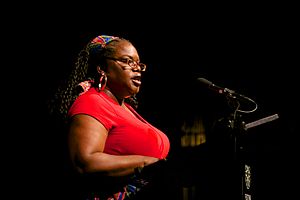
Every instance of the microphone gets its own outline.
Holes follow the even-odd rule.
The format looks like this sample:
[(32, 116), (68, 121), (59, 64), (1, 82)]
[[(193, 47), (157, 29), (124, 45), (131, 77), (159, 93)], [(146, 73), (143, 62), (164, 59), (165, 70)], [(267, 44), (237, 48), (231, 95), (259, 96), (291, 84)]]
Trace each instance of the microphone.
[(245, 96), (238, 93), (233, 90), (223, 87), (218, 86), (204, 78), (197, 78), (198, 81), (209, 89), (214, 91), (220, 94), (224, 94), (228, 97), (235, 99), (246, 100), (251, 102), (255, 104), (255, 108), (251, 110), (246, 111), (242, 110), (238, 110), (238, 111), (248, 113), (253, 112), (257, 109), (257, 105), (255, 101), (254, 101), (248, 97)]
[(222, 94), (229, 95), (229, 96), (234, 98), (239, 97), (244, 99), (248, 99), (249, 101), (249, 98), (237, 93), (233, 90), (223, 87), (218, 86), (204, 78), (197, 78), (198, 81), (207, 87), (207, 88), (212, 90), (220, 94)]
[(235, 92), (236, 91), (230, 90), (231, 89), (221, 87), (216, 85), (204, 78), (198, 78), (197, 80), (201, 83), (205, 85), (208, 88), (220, 94), (234, 94)]

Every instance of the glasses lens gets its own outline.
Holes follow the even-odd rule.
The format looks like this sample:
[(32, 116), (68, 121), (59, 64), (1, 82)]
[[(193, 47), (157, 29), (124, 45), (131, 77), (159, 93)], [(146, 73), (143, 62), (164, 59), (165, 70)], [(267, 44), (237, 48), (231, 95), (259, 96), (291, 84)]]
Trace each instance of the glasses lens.
[(131, 67), (135, 67), (135, 62), (133, 60), (129, 59), (126, 60), (127, 65), (129, 65)]
[(141, 71), (145, 71), (146, 69), (146, 65), (142, 63), (140, 63), (138, 64), (141, 70)]
[(142, 63), (138, 63), (131, 59), (119, 59), (107, 57), (109, 59), (115, 60), (118, 61), (125, 63), (130, 67), (131, 67), (132, 70), (138, 70), (138, 66), (140, 69), (140, 71), (145, 71), (146, 69), (146, 65)]
[(146, 67), (146, 65), (142, 63), (138, 63), (130, 59), (127, 59), (127, 63), (132, 69), (137, 70), (137, 69), (139, 66), (141, 71), (145, 71)]

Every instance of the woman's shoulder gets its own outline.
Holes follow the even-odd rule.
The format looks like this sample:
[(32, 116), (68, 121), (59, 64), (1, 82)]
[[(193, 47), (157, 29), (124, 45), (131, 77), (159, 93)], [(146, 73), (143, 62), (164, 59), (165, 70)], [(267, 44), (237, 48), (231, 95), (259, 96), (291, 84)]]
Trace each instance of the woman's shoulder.
[(117, 109), (115, 105), (117, 103), (115, 102), (103, 92), (98, 92), (95, 88), (91, 88), (91, 89), (77, 97), (77, 98), (74, 102), (69, 110), (69, 116), (71, 116), (75, 114), (83, 113), (90, 114), (94, 116), (103, 115), (111, 116), (115, 116), (117, 112)]
[(90, 89), (86, 92), (78, 96), (76, 100), (74, 101), (77, 102), (83, 102), (87, 101), (89, 102), (93, 102), (97, 101), (98, 102), (105, 101), (104, 99), (106, 98), (104, 94), (105, 93), (99, 92), (94, 88), (92, 88)]
[(105, 98), (101, 92), (100, 93), (95, 90), (91, 88), (90, 90), (78, 96), (74, 102), (71, 106), (69, 110), (69, 114), (81, 112), (94, 111), (95, 111), (101, 108), (102, 107), (106, 107), (107, 102), (105, 99)]

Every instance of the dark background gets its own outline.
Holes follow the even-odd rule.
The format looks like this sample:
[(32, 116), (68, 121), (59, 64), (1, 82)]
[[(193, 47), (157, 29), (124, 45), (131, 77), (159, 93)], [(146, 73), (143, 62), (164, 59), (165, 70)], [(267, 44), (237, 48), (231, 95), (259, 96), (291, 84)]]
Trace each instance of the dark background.
[[(248, 122), (277, 113), (280, 119), (249, 131), (251, 136), (246, 140), (250, 150), (250, 159), (255, 169), (255, 194), (258, 199), (271, 199), (278, 196), (288, 198), (296, 193), (297, 176), (296, 165), (298, 161), (296, 136), (298, 132), (298, 88), (297, 77), (299, 38), (297, 14), (291, 5), (253, 5), (249, 7), (243, 5), (238, 9), (234, 9), (230, 6), (217, 5), (210, 7), (179, 5), (161, 7), (153, 6), (139, 8), (116, 6), (104, 6), (109, 12), (103, 12), (103, 6), (81, 5), (66, 6), (45, 4), (25, 9), (19, 3), (4, 19), (2, 37), (5, 52), (4, 57), (8, 71), (2, 75), (5, 81), (4, 88), (10, 89), (3, 95), (4, 103), (6, 132), (12, 144), (4, 142), (4, 156), (8, 158), (4, 165), (10, 170), (3, 174), (7, 179), (6, 184), (13, 190), (8, 194), (27, 196), (34, 198), (58, 193), (64, 189), (64, 184), (60, 151), (62, 142), (60, 133), (49, 122), (46, 106), (48, 100), (57, 86), (68, 74), (79, 51), (88, 40), (100, 34), (117, 35), (129, 39), (138, 49), (142, 61), (148, 65), (139, 97), (139, 112), (149, 121), (166, 132), (171, 140), (170, 167), (169, 174), (175, 182), (161, 181), (168, 184), (166, 191), (176, 191), (180, 193), (180, 187), (187, 187), (195, 185), (199, 188), (205, 188), (206, 184), (213, 187), (209, 194), (223, 190), (214, 174), (219, 174), (219, 166), (226, 170), (226, 159), (220, 160), (217, 167), (211, 157), (216, 155), (211, 151), (207, 151), (206, 147), (193, 149), (181, 149), (178, 143), (180, 137), (178, 129), (181, 122), (186, 118), (197, 115), (201, 115), (210, 122), (228, 114), (226, 102), (223, 97), (200, 87), (196, 80), (203, 77), (222, 87), (230, 88), (254, 100), (258, 105), (258, 109), (253, 113), (245, 115), (244, 119)], [(226, 178), (222, 180), (222, 185), (233, 181)]]

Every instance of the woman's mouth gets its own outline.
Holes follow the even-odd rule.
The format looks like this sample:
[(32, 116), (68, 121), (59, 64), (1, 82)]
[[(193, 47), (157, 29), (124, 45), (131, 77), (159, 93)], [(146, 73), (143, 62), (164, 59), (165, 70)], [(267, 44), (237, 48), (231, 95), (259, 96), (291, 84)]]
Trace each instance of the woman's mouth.
[(132, 78), (132, 82), (133, 82), (135, 86), (140, 86), (141, 84), (141, 77), (140, 76), (136, 76)]

